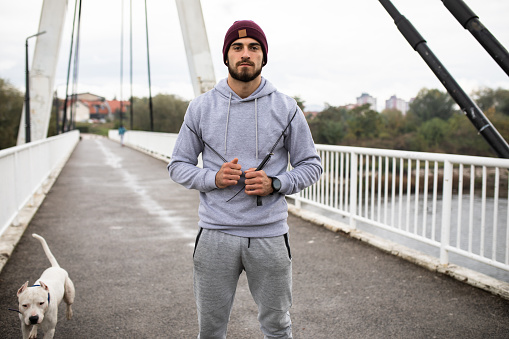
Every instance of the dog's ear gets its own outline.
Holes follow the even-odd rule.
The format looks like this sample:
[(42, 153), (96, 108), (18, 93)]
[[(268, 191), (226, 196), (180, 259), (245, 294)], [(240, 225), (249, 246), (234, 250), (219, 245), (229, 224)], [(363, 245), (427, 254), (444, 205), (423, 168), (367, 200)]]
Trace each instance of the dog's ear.
[(25, 284), (21, 286), (17, 292), (17, 296), (18, 296), (26, 290), (28, 286), (29, 281), (25, 282)]
[(39, 281), (41, 287), (47, 291), (49, 291), (49, 289), (47, 285), (41, 281)]

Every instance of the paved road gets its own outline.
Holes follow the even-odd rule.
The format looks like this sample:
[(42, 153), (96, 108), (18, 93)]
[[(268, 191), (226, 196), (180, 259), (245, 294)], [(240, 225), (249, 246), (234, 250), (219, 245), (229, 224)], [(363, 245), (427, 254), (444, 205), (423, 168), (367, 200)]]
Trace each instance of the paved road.
[[(165, 163), (106, 139), (86, 137), (81, 141), (25, 233), (0, 275), (0, 338), (21, 338), (18, 315), (6, 309), (17, 306), (16, 291), (28, 279), (32, 284), (49, 264), (40, 245), (30, 234), (37, 233), (45, 237), (60, 265), (68, 271), (76, 286), (75, 315), (71, 321), (66, 321), (62, 304), (55, 338), (195, 338), (197, 327), (192, 286), (192, 254), (197, 225), (198, 196), (196, 192), (186, 190), (171, 181), (166, 173)], [(294, 269), (294, 305), (291, 310), (295, 337), (316, 339), (347, 338), (509, 338), (509, 301), (392, 256), (358, 241), (291, 216), (289, 220)], [(256, 310), (243, 275), (240, 282), (229, 328), (229, 338), (262, 338), (256, 319)]]

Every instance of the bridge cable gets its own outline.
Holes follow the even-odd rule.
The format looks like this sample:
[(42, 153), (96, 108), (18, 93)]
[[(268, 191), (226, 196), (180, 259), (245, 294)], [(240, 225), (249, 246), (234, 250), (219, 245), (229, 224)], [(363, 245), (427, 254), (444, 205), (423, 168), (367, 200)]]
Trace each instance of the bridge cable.
[(132, 0), (130, 0), (130, 130), (133, 130), (133, 117), (134, 113), (133, 96), (133, 65), (132, 48), (133, 44), (132, 43)]
[(123, 57), (124, 35), (124, 0), (121, 0), (121, 36), (120, 57), (120, 113), (119, 111), (120, 126), (124, 125), (123, 124), (122, 118), (123, 108)]
[(75, 123), (76, 107), (78, 99), (77, 89), (78, 85), (79, 55), (80, 34), (81, 18), (81, 14), (82, 0), (80, 0), (79, 4), (78, 15), (78, 22), (76, 35), (76, 39), (74, 59), (73, 87), (73, 95), (74, 99), (72, 101), (73, 105), (71, 107), (70, 124), (69, 129), (71, 130), (75, 129)]
[[(67, 116), (68, 94), (70, 71), (72, 60), (73, 50), (74, 38), (75, 26), (76, 16), (77, 4), (78, 0), (75, 0), (74, 14), (73, 19), (73, 23), (71, 37), (70, 49), (67, 73), (67, 78), (65, 96), (63, 111), (62, 124), (61, 129), (61, 133), (63, 133), (67, 130), (65, 130)], [(57, 130), (58, 132), (58, 127)]]
[(153, 107), (152, 103), (151, 82), (150, 62), (149, 51), (149, 45), (148, 24), (147, 5), (147, 1), (145, 0), (145, 9), (146, 29), (146, 34), (147, 54), (148, 73), (149, 89), (149, 99), (150, 119), (150, 131), (154, 132), (153, 121)]

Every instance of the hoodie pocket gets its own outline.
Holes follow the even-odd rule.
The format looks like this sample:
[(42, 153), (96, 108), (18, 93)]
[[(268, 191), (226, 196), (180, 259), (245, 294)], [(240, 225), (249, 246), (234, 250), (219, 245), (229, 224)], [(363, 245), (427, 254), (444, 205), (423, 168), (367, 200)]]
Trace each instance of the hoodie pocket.
[(289, 241), (289, 237), (287, 232), (285, 235), (284, 233), (284, 238), (286, 247), (288, 252), (289, 259), (291, 260), (292, 259), (290, 246)]
[(200, 229), (197, 236), (195, 241), (195, 245), (193, 253), (193, 258), (194, 258), (196, 251), (199, 241), (201, 235), (203, 230), (203, 228), (200, 228)]

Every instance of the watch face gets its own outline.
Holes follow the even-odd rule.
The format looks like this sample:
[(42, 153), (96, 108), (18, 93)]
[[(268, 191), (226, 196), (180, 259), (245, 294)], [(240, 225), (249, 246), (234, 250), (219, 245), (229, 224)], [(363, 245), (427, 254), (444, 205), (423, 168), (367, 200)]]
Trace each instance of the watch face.
[(281, 188), (281, 184), (280, 180), (276, 178), (272, 178), (272, 186), (275, 191), (279, 191)]

